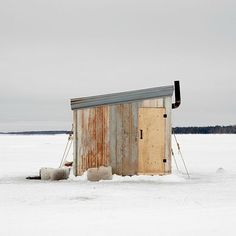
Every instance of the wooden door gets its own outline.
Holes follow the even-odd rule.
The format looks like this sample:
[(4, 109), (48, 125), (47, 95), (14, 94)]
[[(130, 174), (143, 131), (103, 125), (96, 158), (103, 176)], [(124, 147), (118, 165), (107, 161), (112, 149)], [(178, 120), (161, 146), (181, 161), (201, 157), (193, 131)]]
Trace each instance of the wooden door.
[(165, 119), (166, 117), (165, 112), (165, 108), (139, 108), (139, 149), (138, 174), (164, 174), (165, 166), (165, 125)]

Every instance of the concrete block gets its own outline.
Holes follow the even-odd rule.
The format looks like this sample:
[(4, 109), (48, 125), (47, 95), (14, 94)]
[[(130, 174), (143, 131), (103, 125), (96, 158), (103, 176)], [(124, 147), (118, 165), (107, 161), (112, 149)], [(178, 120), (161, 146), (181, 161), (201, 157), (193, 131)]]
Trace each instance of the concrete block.
[(98, 171), (98, 168), (89, 168), (87, 171), (87, 180), (92, 181), (99, 181), (100, 179)]
[(111, 166), (105, 167), (106, 166), (101, 166), (100, 168), (99, 166), (98, 172), (100, 180), (112, 180), (112, 168)]
[(69, 176), (70, 172), (70, 168), (41, 168), (40, 170), (40, 174), (41, 180), (58, 180), (67, 179)]
[(108, 180), (112, 180), (112, 167), (110, 166), (108, 167), (102, 166), (98, 168), (91, 168), (87, 170), (87, 179), (90, 181)]
[(68, 168), (59, 168), (52, 170), (51, 175), (50, 181), (51, 180), (59, 180), (68, 179), (70, 171), (70, 169)]
[(51, 178), (52, 170), (53, 172), (54, 168), (49, 168), (43, 167), (42, 169), (41, 167), (39, 174), (41, 178), (41, 180), (50, 180)]

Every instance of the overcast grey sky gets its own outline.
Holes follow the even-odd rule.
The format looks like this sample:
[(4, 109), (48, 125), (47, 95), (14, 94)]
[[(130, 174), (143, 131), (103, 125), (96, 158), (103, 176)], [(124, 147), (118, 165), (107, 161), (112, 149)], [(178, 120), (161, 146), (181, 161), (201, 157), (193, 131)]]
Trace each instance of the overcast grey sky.
[(71, 121), (70, 98), (130, 90), (173, 84), (173, 80), (181, 80), (182, 104), (180, 108), (173, 111), (173, 126), (199, 125), (236, 124), (236, 0), (230, 0), (160, 0), (145, 0), (141, 1), (123, 0), (116, 1), (108, 0), (20, 0), (0, 0), (0, 131), (18, 130), (61, 129), (70, 129)]

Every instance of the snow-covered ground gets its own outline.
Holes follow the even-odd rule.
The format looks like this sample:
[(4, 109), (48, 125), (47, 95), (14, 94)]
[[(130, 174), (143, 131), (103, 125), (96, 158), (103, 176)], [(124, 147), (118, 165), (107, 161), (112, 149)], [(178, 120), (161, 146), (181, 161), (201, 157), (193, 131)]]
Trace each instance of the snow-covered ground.
[[(40, 167), (55, 167), (59, 165), (67, 137), (63, 135), (51, 136), (26, 136), (0, 135), (0, 236), (22, 235), (26, 236), (71, 235), (236, 235), (236, 135), (177, 135), (182, 151), (191, 176), (188, 180), (185, 175), (178, 174), (174, 166), (174, 174), (161, 177), (157, 176), (153, 177), (145, 176), (123, 177), (115, 176), (113, 181), (89, 182), (83, 177), (55, 182), (35, 180), (26, 180), (25, 176), (37, 175)], [(181, 170), (184, 170), (179, 157), (175, 151)]]

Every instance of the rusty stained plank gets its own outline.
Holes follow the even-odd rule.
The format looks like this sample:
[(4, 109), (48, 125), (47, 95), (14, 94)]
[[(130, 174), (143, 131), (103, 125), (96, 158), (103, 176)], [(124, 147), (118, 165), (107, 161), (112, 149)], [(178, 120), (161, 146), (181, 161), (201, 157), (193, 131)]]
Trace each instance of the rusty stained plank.
[(123, 151), (122, 153), (123, 135), (123, 127), (122, 123), (123, 119), (123, 112), (122, 106), (124, 105), (117, 105), (116, 108), (116, 174), (121, 175), (122, 175), (122, 157)]
[(78, 110), (79, 118), (78, 122), (80, 131), (78, 132), (79, 136), (78, 143), (78, 167), (77, 167), (79, 175), (83, 174), (88, 168), (97, 167), (103, 165), (107, 165), (109, 162), (109, 154), (108, 147), (109, 143), (108, 130), (108, 107), (100, 107), (92, 108), (88, 109)]
[(101, 107), (97, 107), (99, 108), (94, 108), (94, 109), (96, 113), (96, 120), (97, 128), (95, 137), (92, 138), (96, 141), (96, 147), (97, 151), (96, 155), (97, 155), (96, 163), (96, 167), (98, 167), (101, 162), (102, 164), (103, 148), (103, 131), (102, 133), (103, 127), (103, 111)]
[(96, 139), (97, 141), (96, 132), (97, 125), (96, 118), (96, 109), (89, 109), (88, 118), (87, 116), (88, 121), (87, 134), (85, 135), (87, 139), (86, 142), (87, 151), (84, 156), (85, 160), (84, 159), (85, 163), (84, 170), (86, 170), (88, 166), (91, 167), (97, 167), (97, 150)]
[(96, 128), (96, 133), (97, 153), (97, 161), (96, 166), (98, 167), (103, 165), (104, 166), (108, 166), (109, 162), (109, 135), (108, 131), (109, 123), (109, 115), (108, 111), (109, 107), (107, 106), (101, 106), (103, 107), (99, 107), (95, 108), (96, 114), (96, 123), (97, 127)]
[(117, 118), (116, 113), (117, 106), (115, 105), (113, 105), (109, 107), (109, 137), (110, 141), (109, 145), (110, 155), (110, 165), (112, 168), (113, 175), (117, 173), (117, 165), (116, 167), (117, 159), (116, 161), (117, 155), (117, 126), (116, 122)]
[(103, 165), (108, 166), (110, 165), (110, 147), (109, 143), (110, 145), (109, 130), (109, 119), (110, 121), (109, 114), (109, 107), (107, 106), (103, 106), (104, 110), (104, 123), (103, 121), (104, 126), (103, 131), (104, 129), (104, 137), (103, 144), (104, 142), (103, 149), (103, 156), (104, 160), (103, 161)]

